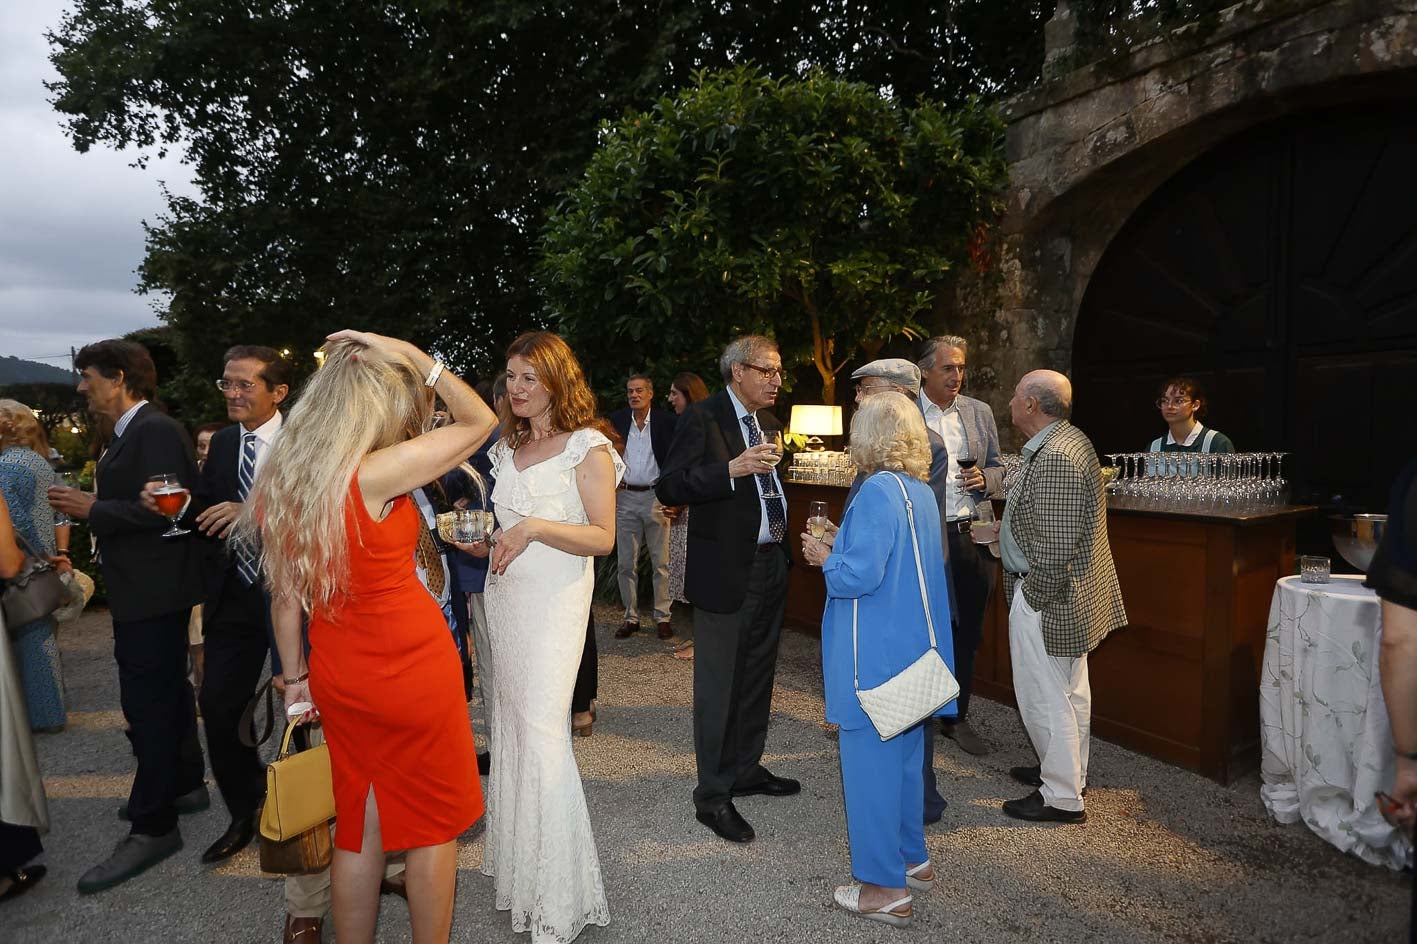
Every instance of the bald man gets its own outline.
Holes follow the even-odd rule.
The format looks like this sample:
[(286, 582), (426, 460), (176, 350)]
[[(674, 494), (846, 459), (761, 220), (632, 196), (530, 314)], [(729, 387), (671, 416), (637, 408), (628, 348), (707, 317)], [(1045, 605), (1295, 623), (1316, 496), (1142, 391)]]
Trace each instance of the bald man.
[(1015, 693), (1021, 717), (1039, 759), (1039, 766), (1011, 768), (1014, 779), (1038, 788), (1022, 799), (1005, 801), (1002, 809), (1009, 816), (1023, 820), (1080, 823), (1086, 820), (1084, 801), (1088, 764), (1091, 700), (1086, 656), (1112, 631), (1126, 625), (1126, 616), (1108, 541), (1105, 500), (1098, 459), (1089, 438), (1069, 423), (1073, 391), (1065, 375), (1042, 369), (1024, 375), (1010, 400), (1012, 422), (1028, 439), (1022, 450), (1023, 463), (1016, 483), (1009, 494), (999, 539), (1009, 607), (1009, 638)]

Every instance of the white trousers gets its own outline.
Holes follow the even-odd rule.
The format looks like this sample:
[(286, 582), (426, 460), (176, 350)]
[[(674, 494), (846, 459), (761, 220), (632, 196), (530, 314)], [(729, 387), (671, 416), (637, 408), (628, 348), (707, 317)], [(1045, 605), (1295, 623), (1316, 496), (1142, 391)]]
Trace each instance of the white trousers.
[(483, 593), (468, 593), (468, 604), (469, 624), (471, 631), (474, 660), (476, 664), (478, 688), (484, 712), (485, 732), (480, 750), (487, 751), (493, 727), (494, 703), (494, 683), (489, 630)]
[(1091, 695), (1086, 656), (1074, 658), (1048, 656), (1041, 629), (1041, 615), (1027, 604), (1021, 586), (1016, 589), (1009, 616), (1009, 639), (1015, 695), (1021, 718), (1040, 762), (1042, 784), (1040, 791), (1046, 804), (1060, 810), (1083, 811), (1082, 789), (1086, 786), (1090, 736)]
[(653, 492), (618, 489), (616, 493), (616, 541), (618, 561), (618, 581), (621, 598), (625, 608), (624, 621), (638, 624), (638, 560), (641, 546), (646, 549), (652, 569), (653, 613), (656, 622), (669, 622), (672, 602), (669, 591), (669, 556), (670, 524)]

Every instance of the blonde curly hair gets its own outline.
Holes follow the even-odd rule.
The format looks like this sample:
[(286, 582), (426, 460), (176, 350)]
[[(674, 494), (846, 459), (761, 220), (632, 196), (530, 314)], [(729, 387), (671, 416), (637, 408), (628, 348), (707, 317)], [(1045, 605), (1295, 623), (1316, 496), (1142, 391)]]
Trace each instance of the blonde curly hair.
[(928, 435), (920, 410), (907, 396), (892, 391), (874, 394), (863, 399), (852, 420), (850, 428), (850, 456), (863, 477), (881, 470), (899, 471), (922, 481), (928, 481), (931, 453)]
[(0, 451), (15, 445), (29, 448), (48, 459), (50, 448), (48, 439), (30, 407), (13, 399), (0, 399)]

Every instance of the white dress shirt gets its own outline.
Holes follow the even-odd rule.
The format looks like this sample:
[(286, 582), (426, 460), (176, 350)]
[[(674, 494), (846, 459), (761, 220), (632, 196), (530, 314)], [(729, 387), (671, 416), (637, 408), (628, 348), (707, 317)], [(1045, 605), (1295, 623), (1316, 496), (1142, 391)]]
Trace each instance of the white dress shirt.
[(638, 427), (632, 412), (627, 436), (624, 458), (627, 467), (623, 480), (626, 485), (647, 486), (654, 485), (659, 477), (660, 471), (653, 451), (650, 425), (651, 417), (647, 411), (643, 428)]
[[(942, 437), (945, 443), (948, 456), (946, 495), (947, 516), (949, 520), (972, 518), (975, 510), (974, 499), (961, 486), (959, 480), (960, 469), (956, 457), (964, 453), (968, 440), (957, 396), (948, 408), (942, 408), (921, 391), (919, 401), (927, 426)], [(981, 458), (976, 456), (976, 463)]]
[(113, 439), (117, 439), (121, 437), (137, 412), (149, 402), (146, 400), (141, 400), (122, 415), (114, 425), (113, 434)]
[(238, 476), (243, 455), (247, 436), (253, 433), (256, 439), (255, 466), (255, 474), (258, 475), (282, 426), (283, 416), (278, 409), (270, 419), (253, 431), (249, 431), (242, 427), (241, 432), (241, 438), (236, 457)]
[[(749, 475), (758, 493), (760, 508), (760, 523), (757, 541), (759, 545), (772, 543), (766, 502), (762, 495), (761, 481), (758, 474)], [(726, 390), (730, 398), (745, 444), (748, 442), (748, 430), (742, 419), (750, 414), (729, 386)], [(771, 476), (778, 494), (782, 496), (785, 511), (786, 497), (774, 468), (767, 473)], [(736, 490), (738, 479), (730, 478), (730, 484)], [(763, 433), (760, 423), (758, 432)], [(752, 413), (754, 417), (756, 423), (756, 414)]]

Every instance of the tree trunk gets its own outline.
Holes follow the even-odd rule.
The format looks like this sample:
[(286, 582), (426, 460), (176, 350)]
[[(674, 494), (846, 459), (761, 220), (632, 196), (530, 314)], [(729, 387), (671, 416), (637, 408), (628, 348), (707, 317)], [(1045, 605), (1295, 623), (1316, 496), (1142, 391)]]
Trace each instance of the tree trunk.
[(812, 330), (813, 344), (813, 361), (822, 379), (822, 403), (826, 405), (835, 405), (836, 372), (840, 368), (833, 365), (834, 347), (834, 339), (823, 336), (818, 309), (804, 290), (801, 296), (801, 301), (808, 314)]

